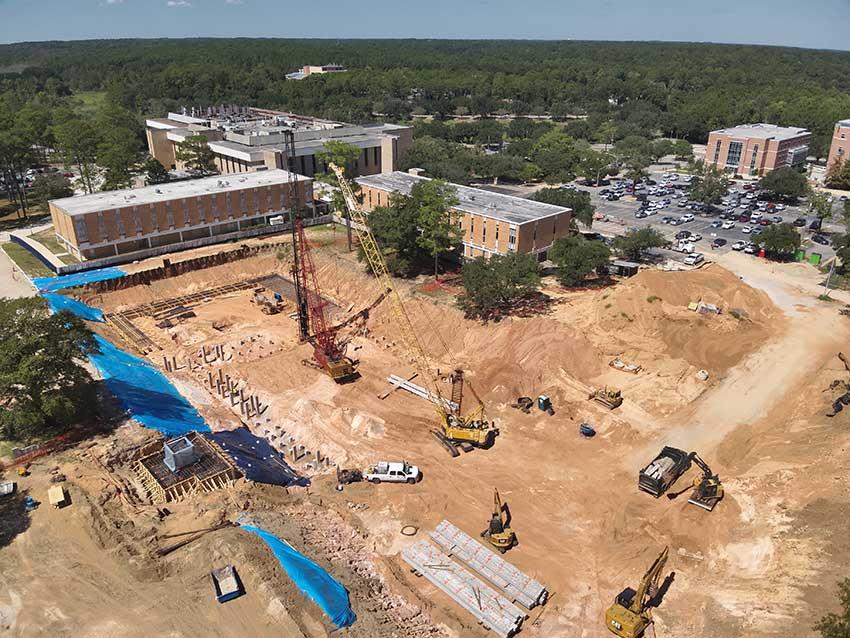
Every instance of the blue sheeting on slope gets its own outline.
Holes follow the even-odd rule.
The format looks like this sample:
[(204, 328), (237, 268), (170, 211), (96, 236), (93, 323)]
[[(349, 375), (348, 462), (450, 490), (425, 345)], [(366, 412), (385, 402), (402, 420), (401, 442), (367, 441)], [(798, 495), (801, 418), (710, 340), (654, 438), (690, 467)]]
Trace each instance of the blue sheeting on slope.
[(118, 348), (100, 336), (94, 335), (100, 347), (100, 354), (89, 355), (91, 360), (106, 381), (107, 387), (134, 419), (146, 427), (157, 430), (168, 436), (179, 436), (193, 431), (209, 432), (210, 428), (195, 409), (153, 365)]
[(347, 590), (329, 574), (312, 560), (300, 553), (288, 544), (267, 531), (251, 525), (242, 525), (241, 528), (258, 535), (270, 548), (287, 574), (299, 588), (303, 592), (318, 605), (338, 628), (350, 627), (356, 620), (356, 616), (351, 608)]
[(57, 293), (51, 293), (45, 292), (40, 295), (47, 301), (50, 308), (53, 312), (68, 311), (77, 316), (89, 321), (100, 322), (104, 321), (102, 310)]
[(216, 443), (230, 456), (243, 472), (248, 479), (256, 482), (282, 486), (297, 485), (305, 486), (309, 485), (309, 479), (300, 476), (287, 464), (284, 456), (274, 448), (270, 444), (266, 439), (254, 436), (247, 428), (241, 427), (234, 430), (205, 434)]
[(46, 277), (34, 278), (33, 281), (40, 292), (54, 292), (66, 288), (83, 285), (89, 283), (122, 277), (126, 275), (124, 271), (115, 267), (108, 267), (94, 270), (51, 277)]

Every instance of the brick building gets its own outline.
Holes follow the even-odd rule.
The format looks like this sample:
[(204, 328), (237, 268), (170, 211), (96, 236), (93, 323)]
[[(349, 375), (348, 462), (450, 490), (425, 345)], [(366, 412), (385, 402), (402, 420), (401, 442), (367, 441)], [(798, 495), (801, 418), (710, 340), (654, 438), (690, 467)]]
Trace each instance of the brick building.
[(828, 158), (827, 166), (830, 166), (836, 159), (847, 160), (850, 156), (850, 120), (843, 120), (836, 123), (834, 130)]
[[(455, 185), (459, 202), (455, 209), (461, 213), (460, 225), (463, 231), (462, 242), (462, 253), (465, 259), (487, 255), (514, 252), (537, 254), (540, 261), (545, 260), (554, 240), (569, 233), (572, 213), (571, 209), (466, 186)], [(392, 173), (360, 177), (356, 180), (362, 189), (364, 210), (371, 211), (376, 207), (388, 205), (390, 197), (394, 192), (409, 195), (415, 183), (428, 179), (396, 170)]]
[[(269, 170), (167, 183), (135, 189), (101, 192), (49, 201), (49, 207), (57, 239), (71, 253), (81, 260), (87, 260), (128, 255), (128, 260), (144, 256), (145, 252), (164, 247), (176, 249), (279, 231), (282, 224), (289, 221), (288, 213), (292, 206), (289, 195), (289, 172), (281, 170)], [(311, 178), (297, 176), (297, 205), (307, 219), (314, 215)]]
[(706, 152), (705, 163), (725, 172), (745, 176), (760, 176), (777, 168), (784, 167), (798, 167), (804, 165), (807, 156), (811, 133), (805, 129), (794, 127), (781, 127), (770, 124), (759, 123), (712, 131), (709, 135)]
[(308, 176), (327, 169), (317, 157), (331, 139), (359, 147), (362, 152), (354, 167), (358, 176), (395, 171), (401, 157), (412, 143), (412, 128), (390, 124), (354, 125), (251, 107), (217, 107), (219, 108), (168, 114), (167, 118), (154, 118), (146, 120), (146, 133), (149, 153), (168, 169), (180, 170), (184, 168), (176, 158), (176, 145), (190, 137), (200, 135), (206, 138), (219, 173), (226, 174), (286, 167), (285, 132), (292, 131), (294, 135), (297, 173)]

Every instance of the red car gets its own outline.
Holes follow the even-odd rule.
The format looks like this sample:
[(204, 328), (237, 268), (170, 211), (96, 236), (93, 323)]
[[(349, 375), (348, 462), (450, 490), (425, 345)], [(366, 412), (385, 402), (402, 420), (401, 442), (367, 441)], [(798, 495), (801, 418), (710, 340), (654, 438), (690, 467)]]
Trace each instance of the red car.
[(772, 224), (773, 223), (770, 219), (764, 218), (760, 220), (759, 220), (758, 224), (762, 226), (768, 226)]

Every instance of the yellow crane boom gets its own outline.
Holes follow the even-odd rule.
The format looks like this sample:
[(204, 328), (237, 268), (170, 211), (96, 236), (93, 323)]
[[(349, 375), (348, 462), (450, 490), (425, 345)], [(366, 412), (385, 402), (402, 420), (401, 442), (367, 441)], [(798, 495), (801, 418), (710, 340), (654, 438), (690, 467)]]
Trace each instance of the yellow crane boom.
[[(468, 387), (478, 402), (476, 408), (468, 415), (462, 416), (448, 408), (432, 371), (433, 367), (393, 281), (380, 248), (368, 225), (367, 215), (362, 211), (342, 168), (332, 163), (328, 165), (335, 175), (347, 206), (354, 229), (369, 265), (388, 301), (398, 333), (420, 377), (437, 400), (434, 404), (445, 438), (454, 441), (466, 441), (484, 447), (491, 445), (497, 432), (484, 418), (483, 403), (470, 385)], [(464, 380), (462, 371), (455, 371), (453, 390), (460, 396)]]

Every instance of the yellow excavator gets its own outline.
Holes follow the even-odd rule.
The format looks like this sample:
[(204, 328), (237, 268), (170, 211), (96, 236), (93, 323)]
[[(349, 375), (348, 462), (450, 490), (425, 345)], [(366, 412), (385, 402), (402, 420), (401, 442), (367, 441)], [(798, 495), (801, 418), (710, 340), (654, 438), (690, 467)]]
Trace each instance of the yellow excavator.
[(493, 547), (503, 554), (513, 547), (516, 543), (516, 536), (510, 526), (510, 519), (508, 507), (502, 503), (498, 490), (494, 488), (494, 510), (488, 528), (481, 533), (481, 537), (487, 539)]
[[(420, 378), (426, 383), (438, 417), (438, 428), (430, 432), (454, 458), (460, 455), (458, 448), (468, 451), (474, 447), (488, 448), (493, 445), (499, 430), (484, 415), (484, 404), (459, 369), (451, 373), (451, 399), (444, 398), (433, 372), (435, 368), (424, 347), (389, 273), (385, 259), (369, 227), (367, 218), (360, 206), (342, 168), (330, 163), (329, 168), (334, 172), (346, 203), (352, 223), (367, 261), (388, 301), (395, 328)], [(463, 412), (464, 392), (467, 388), (471, 392), (476, 402), (474, 408), (467, 413)], [(447, 353), (449, 348), (443, 343)]]
[(666, 563), (670, 549), (666, 546), (643, 577), (637, 591), (627, 588), (616, 597), (614, 603), (606, 612), (606, 627), (614, 634), (622, 638), (639, 638), (653, 622), (649, 602), (658, 590), (658, 581)]

